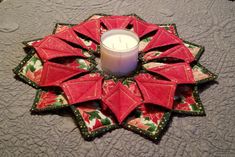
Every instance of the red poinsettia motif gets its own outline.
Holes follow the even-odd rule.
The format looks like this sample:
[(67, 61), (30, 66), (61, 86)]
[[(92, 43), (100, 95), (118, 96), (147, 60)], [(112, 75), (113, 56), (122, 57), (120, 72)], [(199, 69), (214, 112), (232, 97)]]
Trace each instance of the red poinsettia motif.
[[(20, 71), (26, 71), (22, 78), (29, 79), (30, 84), (36, 84), (39, 88), (51, 90), (42, 92), (37, 98), (33, 111), (38, 111), (50, 109), (59, 109), (65, 106), (69, 106), (73, 111), (75, 115), (82, 134), (86, 139), (94, 138), (100, 134), (120, 126), (124, 127), (154, 140), (158, 139), (160, 133), (166, 125), (170, 118), (171, 113), (176, 112), (194, 115), (203, 115), (204, 111), (195, 86), (201, 81), (205, 82), (216, 78), (214, 74), (196, 63), (201, 53), (200, 48), (193, 44), (187, 43), (178, 37), (175, 25), (158, 25), (147, 22), (134, 15), (118, 16), (96, 15), (83, 22), (74, 26), (59, 24), (55, 30), (55, 34), (47, 36), (41, 40), (37, 40), (31, 44), (31, 48), (38, 56), (43, 69), (35, 70), (33, 64)], [(123, 79), (109, 76), (96, 68), (90, 68), (99, 63), (96, 62), (99, 57), (99, 46), (102, 33), (112, 29), (128, 29), (136, 33), (140, 39), (139, 67), (136, 71), (135, 76), (127, 76)]]
[(49, 91), (51, 92), (42, 93), (40, 97), (40, 100), (37, 105), (39, 109), (40, 108), (44, 108), (50, 104), (52, 104), (56, 102), (56, 98), (57, 96), (55, 92), (53, 92)]
[(38, 70), (34, 72), (33, 72), (29, 70), (26, 72), (26, 76), (31, 80), (32, 80), (37, 83), (39, 83), (41, 78), (42, 69), (40, 69)]

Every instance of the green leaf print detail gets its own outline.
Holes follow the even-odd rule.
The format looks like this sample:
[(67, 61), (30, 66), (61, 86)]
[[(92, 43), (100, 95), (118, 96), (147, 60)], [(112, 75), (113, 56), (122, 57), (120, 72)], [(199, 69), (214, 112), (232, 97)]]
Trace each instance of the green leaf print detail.
[(104, 125), (110, 125), (111, 123), (109, 119), (107, 118), (103, 119), (101, 119), (101, 123)]
[(170, 28), (171, 27), (167, 26), (163, 28), (166, 30), (170, 30)]
[(90, 115), (89, 120), (92, 120), (96, 118), (99, 119), (101, 119), (100, 115), (99, 117), (99, 112), (98, 111), (95, 111), (91, 112), (85, 112)]
[(57, 103), (58, 102), (62, 104), (64, 103), (63, 99), (57, 99)]
[(127, 85), (128, 87), (129, 83), (128, 85), (128, 80), (124, 80), (122, 83), (123, 85)]
[(150, 118), (148, 117), (143, 118), (146, 120), (150, 120)]
[(192, 111), (198, 111), (199, 112), (198, 108), (195, 104), (191, 104), (190, 107)]
[(31, 62), (33, 62), (35, 64), (38, 59), (38, 58), (34, 56), (31, 58)]
[(155, 55), (156, 56), (160, 55), (160, 52), (156, 52)]
[(194, 48), (196, 47), (194, 46), (189, 44), (188, 47), (189, 48), (193, 49)]
[(148, 42), (152, 39), (150, 37), (148, 37), (142, 40), (145, 42)]
[[(34, 66), (30, 64), (29, 63), (28, 67), (32, 73), (33, 72), (36, 70)], [(28, 69), (27, 68), (27, 70), (28, 70)]]
[(84, 42), (86, 46), (90, 46), (91, 45), (91, 41), (88, 39), (84, 39)]
[(77, 67), (85, 70), (88, 70), (89, 68), (89, 66), (87, 65), (85, 60), (81, 59), (77, 59), (76, 62), (80, 65)]
[(154, 132), (156, 130), (156, 126), (152, 123), (148, 123), (144, 125), (150, 126), (147, 130), (151, 132)]
[(56, 102), (52, 105), (57, 106), (62, 106), (62, 103), (60, 102)]
[(78, 67), (78, 68), (87, 70), (87, 66), (84, 64), (80, 64)]

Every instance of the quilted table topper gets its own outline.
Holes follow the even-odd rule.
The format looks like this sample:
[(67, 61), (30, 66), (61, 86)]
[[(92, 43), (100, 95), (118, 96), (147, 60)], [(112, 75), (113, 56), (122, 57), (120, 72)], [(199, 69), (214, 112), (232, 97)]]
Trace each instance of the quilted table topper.
[[(177, 113), (186, 115), (197, 116), (204, 116), (205, 112), (198, 93), (198, 84), (206, 83), (209, 81), (215, 80), (217, 76), (201, 65), (198, 61), (204, 50), (204, 47), (181, 39), (178, 35), (175, 24), (154, 24), (146, 22), (135, 14), (120, 16), (97, 14), (90, 17), (86, 20), (79, 24), (68, 24), (60, 23), (56, 24), (53, 33), (41, 39), (37, 39), (23, 42), (27, 55), (13, 71), (22, 80), (37, 89), (37, 93), (32, 107), (30, 112), (37, 113), (55, 110), (62, 110), (65, 108), (70, 108), (76, 120), (78, 126), (84, 139), (91, 140), (111, 130), (122, 127), (134, 132), (154, 141), (158, 141), (170, 120), (170, 117)], [(140, 37), (139, 50), (139, 58), (138, 67), (135, 72), (127, 76), (119, 78), (104, 73), (100, 68), (100, 63), (99, 59), (100, 55), (99, 45), (101, 36), (105, 31), (118, 28), (127, 29), (136, 33)]]

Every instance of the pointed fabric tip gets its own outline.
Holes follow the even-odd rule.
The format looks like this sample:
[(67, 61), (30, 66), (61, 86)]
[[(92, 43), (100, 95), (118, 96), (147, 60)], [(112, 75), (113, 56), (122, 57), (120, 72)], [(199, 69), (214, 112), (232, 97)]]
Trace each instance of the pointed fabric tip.
[(74, 76), (84, 72), (87, 72), (87, 70), (77, 68), (73, 67), (69, 67), (64, 65), (59, 64), (50, 62), (48, 62), (44, 63), (41, 79), (39, 85), (44, 87), (47, 86), (58, 86), (64, 81)]
[(87, 50), (89, 49), (87, 47), (78, 36), (73, 30), (74, 29), (70, 28), (65, 30), (64, 30), (58, 33), (54, 34), (54, 36), (67, 41), (78, 45)]
[[(174, 96), (176, 87), (176, 83), (168, 81), (158, 80), (153, 77), (145, 76), (144, 77), (144, 74), (134, 77), (139, 87), (144, 98), (144, 103), (148, 104), (149, 103), (154, 105), (158, 105), (164, 107), (168, 109), (172, 109), (173, 107)], [(149, 75), (148, 73), (147, 75)]]
[(44, 37), (43, 39), (34, 41), (32, 44), (33, 47), (38, 47), (43, 41), (44, 40), (46, 39)]
[(82, 57), (86, 57), (82, 52), (82, 50), (77, 48), (74, 48), (65, 42), (55, 37), (51, 36), (48, 36), (39, 42), (33, 43), (33, 47), (35, 48), (37, 53), (42, 60), (45, 61), (50, 60), (56, 58), (62, 57), (77, 56)]
[(180, 59), (188, 63), (190, 63), (195, 60), (195, 58), (186, 46), (182, 44), (178, 45), (176, 45), (176, 46), (160, 54), (157, 58), (171, 57), (174, 58)]
[(148, 44), (143, 51), (144, 52), (146, 52), (152, 49), (161, 47), (166, 46), (180, 44), (182, 44), (182, 40), (174, 35), (168, 32), (162, 28), (159, 28), (156, 34), (154, 35), (152, 39)]
[(100, 18), (101, 22), (109, 29), (118, 29), (116, 28), (122, 29), (126, 28), (131, 21), (132, 19), (132, 17), (128, 16), (107, 16)]
[(149, 33), (153, 32), (154, 31), (158, 30), (158, 26), (153, 24), (150, 24), (142, 20), (137, 19), (135, 18), (132, 22), (134, 29), (134, 31), (140, 38), (148, 34)]
[[(172, 81), (176, 82), (178, 84), (194, 84), (195, 82), (193, 75), (192, 69), (189, 64), (185, 63), (177, 63), (175, 64), (159, 64), (154, 67), (150, 67), (148, 68), (145, 64), (145, 66), (147, 70), (161, 75), (167, 78)], [(147, 64), (149, 64), (148, 62)]]
[[(192, 54), (187, 47), (182, 44), (178, 45), (159, 53), (161, 54), (158, 55), (152, 55), (150, 54), (154, 52), (152, 51), (148, 52), (148, 53), (146, 53), (146, 61), (149, 61), (154, 59), (167, 58), (174, 58), (182, 60), (188, 63), (190, 63), (195, 60), (195, 58)], [(149, 55), (148, 54), (149, 53)]]
[(138, 106), (142, 103), (140, 98), (136, 97), (133, 93), (130, 92), (128, 88), (123, 85), (123, 84), (119, 82), (102, 100), (114, 114), (116, 117), (120, 125), (126, 117)]
[(99, 19), (96, 19), (92, 20), (86, 21), (71, 28), (74, 30), (79, 33), (84, 35), (91, 39), (92, 39), (98, 43), (100, 43), (100, 21)]
[(68, 106), (67, 100), (61, 92), (62, 91), (46, 90), (41, 90), (41, 89), (37, 91), (37, 95), (35, 96), (39, 99), (35, 99), (34, 103), (31, 109), (32, 112), (48, 111), (56, 108), (57, 109), (64, 108), (62, 107)]
[(173, 111), (175, 112), (182, 113), (190, 115), (205, 115), (205, 111), (199, 97), (197, 88), (196, 86), (184, 85), (179, 85), (181, 86), (177, 86), (177, 91), (176, 89), (174, 104)]
[(70, 81), (64, 82), (61, 86), (61, 87), (65, 93), (66, 96), (69, 102), (69, 104), (74, 104), (88, 101), (93, 100), (101, 99), (102, 89), (102, 83), (103, 77), (102, 77), (98, 74), (88, 74), (86, 75), (81, 77)]

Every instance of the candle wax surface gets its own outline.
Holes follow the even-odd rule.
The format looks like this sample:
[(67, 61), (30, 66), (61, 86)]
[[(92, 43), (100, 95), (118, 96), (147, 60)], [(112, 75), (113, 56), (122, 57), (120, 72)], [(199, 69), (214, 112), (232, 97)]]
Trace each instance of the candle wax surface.
[(127, 34), (114, 34), (109, 36), (108, 36), (104, 38), (103, 43), (105, 46), (113, 50), (121, 52), (125, 52), (124, 50), (130, 49), (134, 47), (138, 44), (138, 41), (133, 37)]

